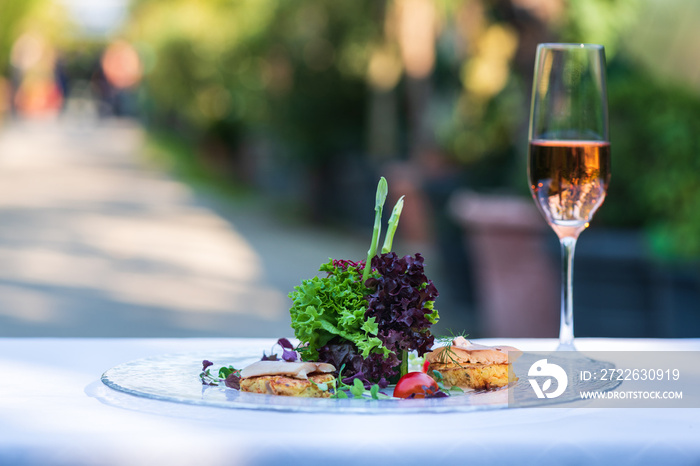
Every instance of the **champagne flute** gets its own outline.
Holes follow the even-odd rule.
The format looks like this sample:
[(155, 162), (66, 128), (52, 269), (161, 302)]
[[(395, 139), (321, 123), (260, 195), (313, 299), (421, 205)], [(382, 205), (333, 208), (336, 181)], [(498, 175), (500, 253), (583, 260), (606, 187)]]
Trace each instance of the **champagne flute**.
[(529, 129), (528, 174), (531, 193), (539, 209), (560, 240), (562, 256), (561, 311), (559, 345), (558, 350), (574, 350), (573, 297), (573, 263), (576, 241), (604, 200), (610, 177), (610, 146), (608, 136), (608, 121), (604, 47), (600, 45), (551, 43), (538, 45), (535, 65)]

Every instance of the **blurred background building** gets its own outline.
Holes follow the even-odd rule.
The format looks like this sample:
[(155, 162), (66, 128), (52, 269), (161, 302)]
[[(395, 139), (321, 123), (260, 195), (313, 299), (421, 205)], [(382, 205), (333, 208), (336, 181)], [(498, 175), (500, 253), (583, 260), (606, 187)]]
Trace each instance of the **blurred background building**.
[(14, 121), (74, 117), (99, 121), (118, 118), (137, 123), (161, 167), (186, 183), (209, 186), (228, 202), (261, 197), (269, 215), (340, 233), (337, 240), (369, 235), (375, 184), (382, 174), (389, 180), (391, 203), (404, 193), (407, 199), (397, 236), (405, 254), (425, 249), (434, 253), (446, 304), (439, 306), (446, 320), (475, 336), (555, 336), (558, 327), (559, 245), (530, 200), (526, 179), (527, 128), (533, 64), (538, 42), (592, 42), (606, 46), (611, 135), (613, 151), (612, 178), (607, 200), (579, 242), (574, 281), (577, 336), (698, 336), (700, 332), (700, 59), (700, 3), (692, 0), (331, 0), (286, 2), (278, 0), (26, 0), (0, 0), (0, 114), (7, 131)]

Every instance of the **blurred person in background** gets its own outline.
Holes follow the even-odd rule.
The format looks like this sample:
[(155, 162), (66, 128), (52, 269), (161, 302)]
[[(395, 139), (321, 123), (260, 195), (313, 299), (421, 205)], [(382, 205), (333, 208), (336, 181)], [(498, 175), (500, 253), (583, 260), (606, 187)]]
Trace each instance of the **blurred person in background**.
[(108, 45), (101, 56), (100, 65), (93, 78), (93, 89), (100, 102), (100, 115), (126, 116), (135, 115), (135, 91), (142, 78), (142, 65), (137, 52), (131, 44), (123, 40), (115, 40)]
[(27, 32), (19, 37), (12, 47), (10, 58), (12, 70), (14, 96), (12, 102), (16, 114), (23, 117), (39, 117), (54, 116), (59, 113), (63, 105), (64, 97), (60, 82), (56, 78), (57, 55), (55, 50), (46, 40), (43, 36), (35, 32)]

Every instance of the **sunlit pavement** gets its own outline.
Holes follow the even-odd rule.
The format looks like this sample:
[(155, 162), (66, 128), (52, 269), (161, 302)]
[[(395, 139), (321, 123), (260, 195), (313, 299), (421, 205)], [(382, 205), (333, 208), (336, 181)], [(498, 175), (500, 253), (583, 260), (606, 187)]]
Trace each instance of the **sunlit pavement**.
[(141, 157), (144, 133), (136, 123), (125, 120), (92, 121), (67, 118), (42, 121), (6, 122), (0, 132), (0, 336), (271, 336), (291, 336), (288, 293), (302, 278), (311, 277), (329, 257), (362, 258), (368, 246), (360, 239), (280, 221), (249, 203), (214, 209), (211, 202), (157, 168), (148, 168)]

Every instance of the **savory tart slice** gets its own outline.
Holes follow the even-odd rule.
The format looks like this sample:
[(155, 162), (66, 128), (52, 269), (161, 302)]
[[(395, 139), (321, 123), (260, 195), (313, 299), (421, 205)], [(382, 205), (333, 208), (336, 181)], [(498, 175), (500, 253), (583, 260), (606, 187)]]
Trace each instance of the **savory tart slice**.
[(335, 379), (332, 373), (336, 370), (333, 365), (325, 363), (307, 362), (263, 361), (258, 361), (241, 370), (240, 390), (248, 392), (286, 396), (329, 398), (332, 394), (331, 388)]
[(521, 354), (521, 350), (508, 346), (488, 346), (475, 344), (462, 337), (457, 337), (448, 346), (440, 347), (429, 353), (425, 357), (430, 363), (428, 374), (437, 379), (434, 370), (439, 372), (445, 385), (480, 390), (502, 387), (517, 379), (509, 368), (508, 359), (510, 354), (511, 362)]

